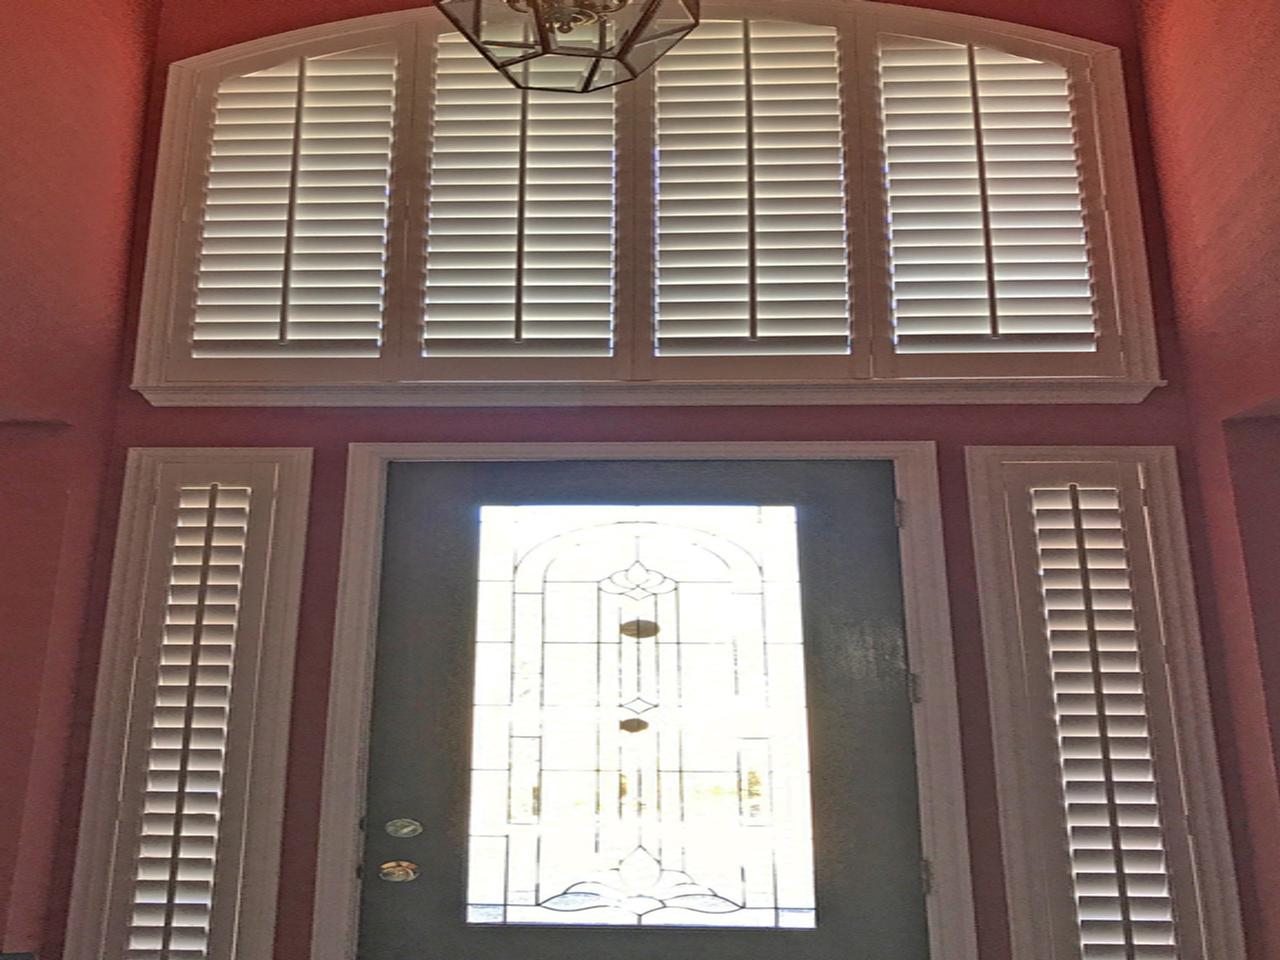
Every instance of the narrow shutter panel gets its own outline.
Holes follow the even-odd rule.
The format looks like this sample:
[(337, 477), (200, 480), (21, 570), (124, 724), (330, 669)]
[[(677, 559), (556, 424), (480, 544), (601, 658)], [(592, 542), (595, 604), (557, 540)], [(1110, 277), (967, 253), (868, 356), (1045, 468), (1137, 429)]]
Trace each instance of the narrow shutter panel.
[(836, 28), (804, 24), (737, 20), (706, 22), (660, 60), (656, 76), (658, 124), (658, 238), (657, 349), (660, 356), (835, 355), (850, 353), (850, 315), (842, 124)]
[(1069, 77), (1064, 66), (1019, 57), (986, 47), (888, 35), (879, 42), (883, 133), (887, 180), (896, 352), (905, 354), (1090, 352), (1097, 350), (1095, 308)]
[(1031, 489), (1031, 504), (1051, 670), (1065, 809), (1083, 960), (1176, 960), (1174, 917), (1158, 801), (1152, 743), (1119, 489), (1071, 484)]
[(608, 357), (613, 349), (615, 204), (614, 199), (614, 90), (583, 94), (516, 90), (457, 33), (438, 38), (433, 113), (423, 351), (427, 357)]
[(192, 349), (193, 357), (254, 358), (363, 358), (380, 356), (388, 237), (388, 208), (397, 60), (393, 45), (378, 45), (333, 54), (295, 58), (273, 67), (222, 81), (217, 90), (200, 243)]
[(181, 488), (169, 567), (168, 590), (146, 760), (144, 807), (126, 955), (129, 960), (203, 960), (207, 957), (223, 790), (233, 667), (248, 531), (251, 491), (247, 488), (212, 484)]

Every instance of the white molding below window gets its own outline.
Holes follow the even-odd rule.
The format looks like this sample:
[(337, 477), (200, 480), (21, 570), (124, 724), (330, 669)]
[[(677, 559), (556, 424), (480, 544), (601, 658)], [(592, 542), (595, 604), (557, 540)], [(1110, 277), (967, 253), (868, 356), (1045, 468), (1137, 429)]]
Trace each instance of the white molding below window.
[(900, 533), (908, 655), (920, 680), (916, 720), (916, 750), (921, 789), (921, 840), (931, 882), (927, 902), (932, 956), (952, 960), (978, 960), (953, 655), (935, 444), (928, 442), (826, 443), (822, 442), (666, 443), (600, 443), (352, 444), (350, 451), (325, 757), (311, 960), (354, 960), (356, 947), (360, 882), (355, 871), (364, 853), (359, 824), (365, 802), (366, 748), (369, 728), (387, 471), (393, 461), (707, 460), (888, 460), (894, 463), (899, 498), (904, 505)]
[(424, 407), (609, 406), (867, 405), (1026, 404), (1139, 404), (1166, 380), (1140, 381), (1094, 378), (1029, 379), (805, 382), (641, 383), (487, 382), (462, 383), (434, 382), (366, 384), (233, 383), (135, 386), (153, 405), (161, 407), (237, 407), (256, 406), (333, 407), (420, 406)]

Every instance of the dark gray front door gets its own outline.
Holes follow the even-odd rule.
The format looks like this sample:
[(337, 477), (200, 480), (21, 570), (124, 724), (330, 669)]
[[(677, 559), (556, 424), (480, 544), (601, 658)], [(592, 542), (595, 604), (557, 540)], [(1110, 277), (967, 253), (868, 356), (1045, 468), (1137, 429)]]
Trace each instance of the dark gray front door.
[(892, 463), (871, 461), (396, 463), (390, 471), (370, 755), (359, 957), (363, 960), (925, 960), (928, 954)]

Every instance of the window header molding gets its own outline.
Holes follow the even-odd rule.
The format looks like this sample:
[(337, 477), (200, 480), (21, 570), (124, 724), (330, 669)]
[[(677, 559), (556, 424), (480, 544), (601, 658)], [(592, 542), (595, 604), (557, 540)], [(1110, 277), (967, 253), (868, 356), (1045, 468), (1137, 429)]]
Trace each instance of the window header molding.
[[(1137, 403), (1161, 385), (1132, 146), (1119, 51), (1109, 45), (1027, 26), (943, 12), (852, 0), (793, 0), (784, 11), (790, 22), (837, 26), (840, 57), (849, 267), (851, 356), (659, 356), (635, 338), (654, 338), (657, 250), (642, 221), (658, 214), (625, 160), (618, 161), (613, 360), (517, 357), (487, 360), (422, 355), (421, 248), (427, 200), (434, 38), (448, 30), (438, 12), (426, 9), (383, 14), (301, 29), (186, 58), (170, 65), (133, 384), (156, 406), (421, 406), (1042, 403)], [(1069, 79), (1090, 263), (1097, 350), (1085, 352), (1015, 352), (1007, 345), (989, 353), (964, 347), (922, 354), (894, 346), (898, 293), (890, 293), (891, 253), (881, 149), (877, 38), (906, 35), (983, 48), (1062, 67)], [(395, 144), (386, 217), (381, 345), (377, 355), (257, 359), (192, 354), (193, 265), (200, 262), (208, 140), (219, 83), (278, 66), (284, 61), (377, 46), (395, 51), (395, 114), (387, 129)], [(644, 156), (653, 83), (643, 80), (619, 89), (617, 144), (619, 156)], [(776, 3), (712, 3), (705, 17), (777, 18)], [(1053, 281), (1037, 280), (1036, 298), (1052, 297)], [(1000, 281), (994, 265), (987, 270), (992, 299)], [(934, 310), (944, 293), (928, 293), (924, 311)]]

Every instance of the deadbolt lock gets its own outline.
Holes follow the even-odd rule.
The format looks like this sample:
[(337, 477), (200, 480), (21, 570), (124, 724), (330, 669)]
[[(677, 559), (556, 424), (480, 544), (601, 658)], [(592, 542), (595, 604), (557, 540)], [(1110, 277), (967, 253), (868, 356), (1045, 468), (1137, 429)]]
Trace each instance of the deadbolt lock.
[(402, 839), (415, 837), (421, 834), (424, 828), (420, 821), (410, 818), (396, 818), (386, 822), (384, 829), (390, 836)]

